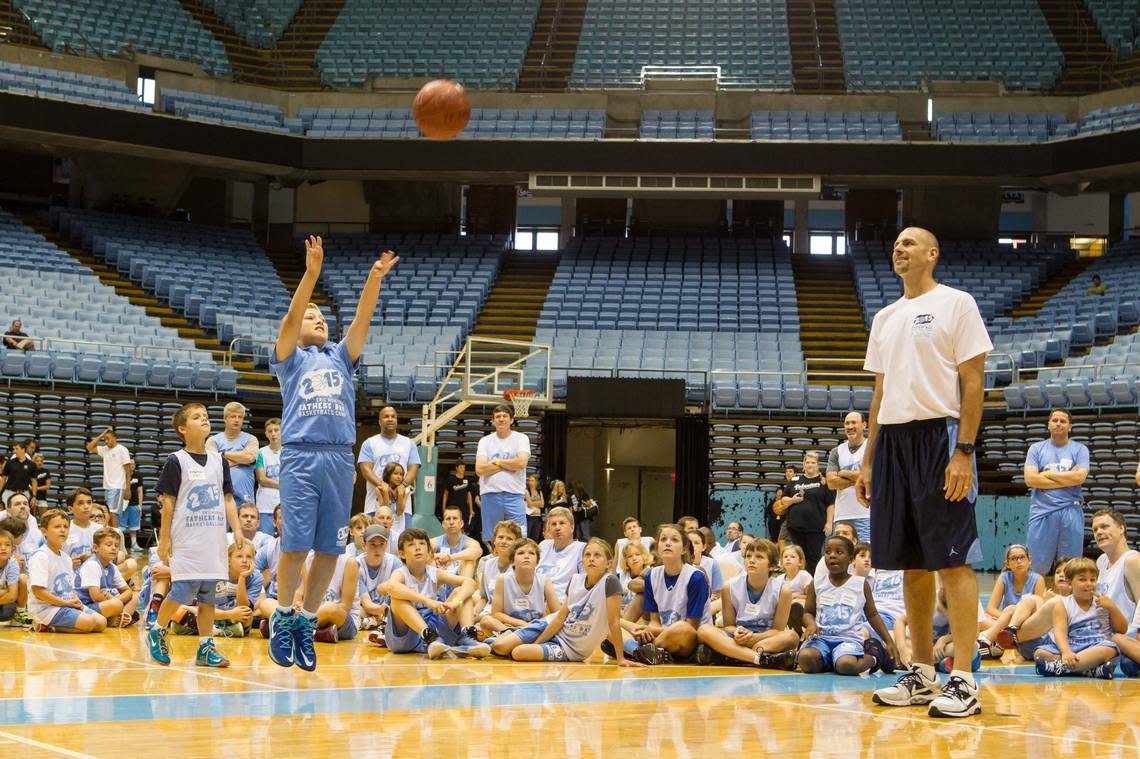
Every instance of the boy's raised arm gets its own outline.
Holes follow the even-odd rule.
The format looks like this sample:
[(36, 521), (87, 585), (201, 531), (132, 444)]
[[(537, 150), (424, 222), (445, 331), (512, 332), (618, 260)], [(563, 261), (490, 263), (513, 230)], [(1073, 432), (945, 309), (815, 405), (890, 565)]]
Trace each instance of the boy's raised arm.
[(377, 305), (382, 278), (400, 261), (392, 250), (386, 250), (371, 268), (360, 296), (356, 312), (345, 336), (344, 343), (350, 359), (355, 363), (360, 357), (364, 348), (372, 317)]
[(280, 362), (286, 360), (295, 350), (300, 334), (305, 312), (317, 283), (323, 263), (323, 242), (319, 236), (311, 236), (305, 241), (306, 257), (306, 269), (293, 296), (287, 313), (281, 323), (275, 349), (276, 360)]

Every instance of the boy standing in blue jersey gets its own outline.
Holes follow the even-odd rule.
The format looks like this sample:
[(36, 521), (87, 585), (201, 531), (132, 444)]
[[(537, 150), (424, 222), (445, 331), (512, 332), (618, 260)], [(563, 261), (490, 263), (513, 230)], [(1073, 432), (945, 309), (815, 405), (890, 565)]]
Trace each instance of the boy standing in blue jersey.
[(355, 391), (352, 379), (362, 354), (383, 278), (400, 260), (392, 251), (385, 251), (373, 265), (362, 290), (354, 318), (342, 342), (328, 343), (328, 327), (319, 307), (309, 301), (320, 275), (324, 253), (321, 237), (306, 239), (306, 269), (281, 325), (270, 369), (278, 378), (283, 398), (282, 441), (279, 478), (282, 513), (280, 559), (277, 570), (278, 598), (292, 599), (299, 582), (301, 569), (310, 550), (314, 552), (301, 611), (281, 606), (269, 618), (270, 658), (278, 665), (288, 667), (295, 663), (308, 672), (316, 668), (314, 638), (316, 614), (347, 541), (353, 485), (354, 462), (352, 448), (356, 440)]

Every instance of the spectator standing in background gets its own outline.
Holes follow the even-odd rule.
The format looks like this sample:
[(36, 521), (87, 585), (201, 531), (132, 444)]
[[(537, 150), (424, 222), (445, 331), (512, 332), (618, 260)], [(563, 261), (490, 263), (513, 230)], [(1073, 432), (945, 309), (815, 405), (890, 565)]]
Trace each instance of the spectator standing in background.
[[(385, 406), (379, 410), (380, 433), (367, 438), (361, 446), (357, 461), (360, 472), (367, 482), (364, 514), (372, 515), (381, 501), (391, 503), (395, 496), (381, 476), (388, 464), (399, 463), (404, 472), (404, 485), (410, 497), (415, 485), (417, 473), (421, 465), (418, 449), (411, 439), (398, 433), (398, 417), (395, 407)], [(410, 503), (405, 513), (405, 524), (401, 529), (410, 527), (413, 510)]]
[(844, 418), (844, 429), (847, 439), (830, 451), (826, 471), (827, 486), (835, 492), (835, 523), (850, 523), (854, 528), (859, 542), (868, 543), (870, 539), (870, 510), (858, 501), (853, 485), (857, 482), (866, 446), (866, 424), (862, 414), (853, 410)]
[(126, 494), (135, 466), (129, 450), (118, 442), (113, 429), (109, 428), (87, 443), (86, 448), (89, 452), (99, 454), (103, 463), (103, 485), (106, 504), (112, 515), (112, 526), (119, 527), (129, 535), (131, 550), (137, 550), (137, 532), (139, 528), (141, 512), (138, 506), (128, 506)]
[(246, 409), (241, 403), (235, 401), (227, 404), (224, 408), (224, 430), (210, 437), (206, 443), (206, 451), (214, 451), (222, 454), (229, 464), (234, 497), (237, 504), (255, 502), (255, 466), (259, 450), (259, 444), (256, 436), (243, 431)]
[(22, 493), (31, 498), (32, 493), (31, 489), (35, 474), (35, 466), (33, 460), (27, 453), (27, 441), (19, 441), (13, 445), (13, 455), (4, 462), (3, 470), (0, 474), (0, 501), (7, 503), (10, 496), (16, 493)]
[(35, 478), (32, 486), (33, 490), (31, 502), (32, 508), (48, 508), (48, 500), (52, 483), (51, 473), (46, 469), (43, 454), (35, 453), (32, 458), (35, 469)]
[(1028, 452), (1023, 472), (1026, 485), (1030, 488), (1030, 509), (1027, 542), (1033, 570), (1044, 577), (1052, 571), (1055, 560), (1062, 557), (1072, 558), (1083, 555), (1084, 520), (1082, 486), (1089, 473), (1090, 459), (1088, 448), (1081, 443), (1070, 440), (1071, 416), (1066, 409), (1053, 409), (1048, 422), (1050, 437), (1034, 444)]

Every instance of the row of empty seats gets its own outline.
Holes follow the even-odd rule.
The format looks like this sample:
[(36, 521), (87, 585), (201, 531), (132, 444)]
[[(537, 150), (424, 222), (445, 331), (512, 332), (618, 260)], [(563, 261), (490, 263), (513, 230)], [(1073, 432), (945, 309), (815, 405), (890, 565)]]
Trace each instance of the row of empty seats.
[(789, 111), (753, 111), (751, 118), (751, 138), (758, 140), (875, 140), (898, 141), (902, 139), (901, 129), (895, 112)]
[(209, 95), (193, 92), (165, 88), (162, 92), (162, 109), (166, 113), (191, 120), (284, 133), (301, 133), (299, 120), (286, 120), (282, 109), (278, 106), (246, 100)]
[(835, 5), (848, 88), (855, 91), (918, 90), (924, 80), (999, 80), (1012, 90), (1050, 89), (1064, 68), (1064, 58), (1036, 0), (958, 0), (949, 3), (938, 0), (836, 0)]
[(100, 0), (13, 0), (11, 4), (31, 17), (31, 29), (42, 38), (45, 44), (56, 52), (81, 52), (103, 57), (118, 56), (134, 51), (196, 63), (215, 76), (229, 76), (230, 66), (223, 45), (176, 0), (120, 0), (110, 3)]
[(762, 240), (726, 240), (676, 237), (643, 239), (595, 238), (575, 239), (563, 253), (538, 321), (539, 327), (560, 327), (689, 331), (747, 331), (798, 332), (799, 320), (790, 257), (785, 243)]
[(360, 86), (370, 76), (393, 77), (445, 77), (459, 80), (469, 87), (480, 89), (513, 89), (523, 62), (540, 4), (539, 0), (498, 0), (492, 3), (471, 3), (460, 0), (347, 0), (315, 56), (324, 81), (335, 86)]
[(691, 66), (720, 66), (720, 87), (786, 90), (792, 89), (791, 57), (786, 4), (783, 0), (708, 0), (679, 3), (668, 0), (591, 0), (586, 9), (570, 83), (573, 88), (627, 87), (640, 85), (643, 65)]
[(1129, 58), (1140, 46), (1140, 6), (1133, 0), (1084, 0), (1087, 6), (1108, 46), (1121, 58)]
[[(461, 138), (602, 138), (605, 132), (606, 116), (604, 109), (489, 109), (473, 108), (468, 125), (460, 135)], [(386, 137), (413, 138), (421, 135), (409, 109), (383, 108), (370, 109), (326, 108), (303, 108), (299, 113), (299, 119), (306, 135), (323, 137)]]
[(715, 139), (716, 120), (712, 110), (648, 110), (643, 113), (639, 130), (640, 137), (654, 139)]
[(932, 134), (941, 141), (954, 142), (1042, 142), (1057, 137), (1070, 136), (1070, 129), (1073, 125), (1068, 122), (1064, 113), (1050, 112), (977, 113), (971, 112), (939, 112), (932, 125)]
[(59, 70), (45, 67), (30, 66), (0, 60), (0, 89), (19, 94), (55, 98), (101, 106), (151, 112), (151, 106), (142, 102), (136, 93), (127, 87), (125, 81)]
[[(36, 351), (28, 353), (0, 348), (0, 376), (6, 379), (23, 379), (56, 382), (90, 384), (96, 386), (125, 386), (155, 390), (184, 390), (226, 394), (235, 392), (238, 374), (232, 367), (216, 365), (212, 362), (190, 363), (174, 363), (167, 359), (141, 355), (129, 358), (122, 355), (107, 355), (102, 352)], [(97, 346), (83, 346), (90, 349)]]

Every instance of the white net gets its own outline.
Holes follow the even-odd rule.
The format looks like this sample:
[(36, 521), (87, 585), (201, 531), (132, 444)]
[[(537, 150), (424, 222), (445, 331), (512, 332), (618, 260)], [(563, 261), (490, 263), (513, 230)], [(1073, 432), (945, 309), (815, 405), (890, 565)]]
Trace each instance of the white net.
[(517, 390), (505, 392), (506, 399), (512, 403), (514, 410), (514, 418), (529, 418), (529, 410), (535, 395), (534, 391)]

